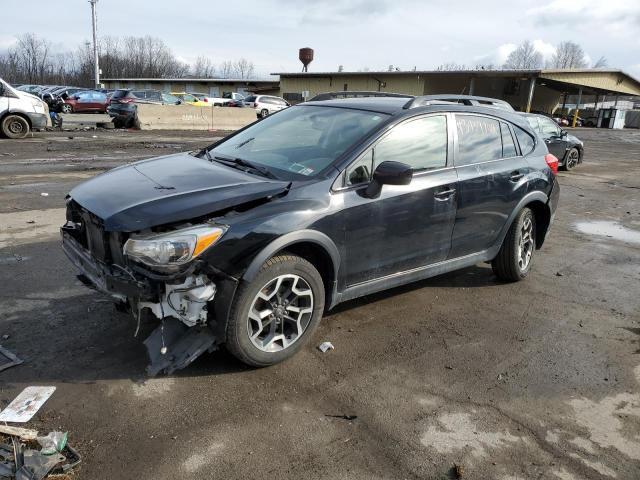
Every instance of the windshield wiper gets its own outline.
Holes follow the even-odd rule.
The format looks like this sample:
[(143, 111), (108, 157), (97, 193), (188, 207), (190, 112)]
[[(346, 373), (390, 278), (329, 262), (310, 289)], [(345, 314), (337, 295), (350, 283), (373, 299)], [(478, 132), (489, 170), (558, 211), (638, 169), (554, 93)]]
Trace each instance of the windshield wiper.
[(205, 148), (201, 150), (198, 155), (204, 155), (208, 161), (213, 162), (214, 160), (211, 155), (208, 149), (206, 148)]
[(265, 177), (272, 179), (279, 179), (273, 173), (264, 167), (255, 164), (249, 161), (238, 157), (234, 158), (229, 158), (225, 157), (215, 156), (214, 159), (229, 164), (244, 167), (248, 169), (252, 170)]

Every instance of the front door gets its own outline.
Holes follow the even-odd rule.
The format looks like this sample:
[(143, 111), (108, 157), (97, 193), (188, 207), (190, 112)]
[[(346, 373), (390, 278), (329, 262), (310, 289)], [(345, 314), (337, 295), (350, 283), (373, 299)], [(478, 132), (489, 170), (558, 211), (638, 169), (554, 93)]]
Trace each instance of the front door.
[(551, 153), (555, 156), (562, 162), (563, 159), (567, 150), (567, 144), (566, 137), (562, 135), (562, 129), (551, 119), (540, 116), (539, 118), (538, 116), (540, 128), (539, 133), (544, 140), (550, 153)]
[(495, 244), (509, 216), (519, 201), (527, 193), (527, 175), (530, 169), (524, 157), (519, 154), (512, 133), (512, 128), (507, 123), (492, 117), (468, 114), (456, 114), (457, 144), (455, 162), (458, 178), (458, 205), (449, 258), (456, 258), (486, 250)]
[[(344, 230), (345, 286), (350, 286), (442, 261), (448, 256), (456, 206), (456, 186), (457, 180), (455, 169), (448, 164), (449, 150), (448, 116), (444, 114), (435, 114), (408, 120), (394, 127), (344, 171), (342, 188), (335, 191), (333, 200), (344, 205), (337, 216)], [(375, 167), (385, 161), (396, 161), (410, 165), (414, 170), (414, 177), (409, 185), (401, 186), (384, 185), (378, 198), (367, 198), (362, 194)]]

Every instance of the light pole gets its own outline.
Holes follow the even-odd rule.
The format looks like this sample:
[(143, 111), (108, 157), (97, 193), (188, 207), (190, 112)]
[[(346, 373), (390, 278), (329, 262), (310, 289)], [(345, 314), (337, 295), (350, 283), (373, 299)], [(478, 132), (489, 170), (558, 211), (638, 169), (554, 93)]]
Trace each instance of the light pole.
[(88, 0), (91, 5), (92, 15), (93, 44), (94, 64), (95, 85), (95, 89), (100, 88), (100, 79), (99, 60), (98, 56), (97, 35), (97, 23), (96, 4), (98, 0)]

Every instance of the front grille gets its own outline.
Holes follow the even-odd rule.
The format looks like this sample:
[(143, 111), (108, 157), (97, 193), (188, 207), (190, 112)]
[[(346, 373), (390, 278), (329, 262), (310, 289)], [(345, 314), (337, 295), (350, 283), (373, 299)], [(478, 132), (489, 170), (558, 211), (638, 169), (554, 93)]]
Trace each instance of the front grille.
[(122, 248), (124, 241), (123, 234), (116, 232), (105, 232), (102, 220), (98, 217), (82, 207), (71, 198), (67, 203), (67, 224), (64, 228), (66, 232), (70, 234), (96, 259), (106, 263), (114, 263), (123, 264)]

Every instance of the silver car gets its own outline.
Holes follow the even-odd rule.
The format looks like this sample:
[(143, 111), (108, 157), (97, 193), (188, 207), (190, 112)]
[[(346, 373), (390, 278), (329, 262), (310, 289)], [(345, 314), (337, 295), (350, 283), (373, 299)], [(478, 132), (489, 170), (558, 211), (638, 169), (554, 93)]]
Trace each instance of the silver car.
[(291, 105), (281, 97), (262, 95), (250, 95), (244, 99), (245, 106), (248, 107), (254, 108), (258, 117), (263, 118), (271, 114), (284, 109)]

